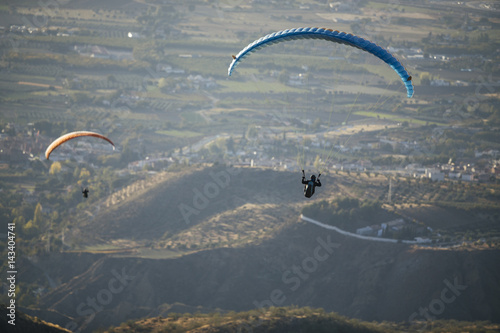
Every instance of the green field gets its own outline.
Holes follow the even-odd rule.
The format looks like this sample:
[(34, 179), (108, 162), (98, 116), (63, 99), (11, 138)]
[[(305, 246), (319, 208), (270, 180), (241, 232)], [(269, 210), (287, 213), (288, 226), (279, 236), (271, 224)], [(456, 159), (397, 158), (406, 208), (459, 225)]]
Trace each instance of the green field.
[(374, 118), (386, 119), (400, 123), (406, 121), (410, 123), (410, 124), (423, 125), (432, 124), (442, 126), (446, 125), (446, 124), (430, 121), (426, 121), (413, 118), (409, 117), (405, 117), (378, 112), (374, 111), (355, 111), (354, 114)]
[(231, 79), (223, 81), (218, 81), (218, 84), (222, 87), (219, 92), (226, 93), (282, 93), (286, 92), (291, 93), (304, 93), (308, 90), (291, 87), (277, 82), (253, 81), (249, 81), (243, 82), (235, 80), (231, 80)]

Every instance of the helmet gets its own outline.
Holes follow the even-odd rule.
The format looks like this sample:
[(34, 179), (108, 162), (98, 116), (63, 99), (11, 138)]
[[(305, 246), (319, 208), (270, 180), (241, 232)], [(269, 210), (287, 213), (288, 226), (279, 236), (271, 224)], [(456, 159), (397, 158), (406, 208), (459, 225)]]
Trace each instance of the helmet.
[(313, 174), (311, 177), (311, 181), (312, 179), (314, 181), (316, 178), (315, 174), (314, 176)]

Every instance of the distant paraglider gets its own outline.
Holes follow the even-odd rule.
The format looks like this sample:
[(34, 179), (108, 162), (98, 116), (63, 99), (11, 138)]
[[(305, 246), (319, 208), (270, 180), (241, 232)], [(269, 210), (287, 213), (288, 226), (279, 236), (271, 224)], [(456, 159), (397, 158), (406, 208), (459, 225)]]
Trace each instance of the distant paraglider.
[(64, 135), (60, 137), (51, 143), (47, 149), (45, 153), (45, 156), (48, 161), (50, 155), (53, 151), (54, 150), (62, 144), (68, 141), (78, 137), (87, 136), (95, 137), (108, 141), (112, 146), (113, 144), (113, 149), (114, 151), (115, 147), (112, 141), (106, 137), (100, 134), (94, 132), (86, 131), (75, 131), (77, 132), (72, 132)]
[(305, 28), (289, 29), (272, 33), (265, 36), (251, 43), (243, 49), (236, 55), (232, 56), (233, 60), (228, 69), (228, 75), (230, 76), (235, 68), (241, 60), (253, 52), (259, 50), (263, 47), (281, 42), (298, 39), (322, 39), (336, 43), (349, 45), (365, 51), (374, 55), (392, 67), (400, 77), (406, 87), (408, 99), (413, 96), (414, 90), (411, 77), (406, 70), (400, 61), (396, 59), (393, 55), (383, 48), (372, 42), (357, 36), (351, 34), (330, 29), (309, 27)]

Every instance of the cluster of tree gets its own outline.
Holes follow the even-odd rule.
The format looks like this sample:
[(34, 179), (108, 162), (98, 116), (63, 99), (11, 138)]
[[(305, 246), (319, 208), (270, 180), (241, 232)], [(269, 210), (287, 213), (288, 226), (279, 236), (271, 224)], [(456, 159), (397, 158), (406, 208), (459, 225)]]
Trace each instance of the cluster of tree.
[[(47, 239), (47, 233), (58, 233), (68, 224), (72, 209), (77, 208), (81, 211), (90, 205), (94, 204), (111, 193), (114, 189), (123, 187), (137, 178), (135, 177), (121, 178), (109, 167), (95, 169), (89, 166), (79, 166), (74, 162), (70, 161), (60, 162), (56, 161), (51, 164), (48, 173), (42, 179), (39, 172), (44, 172), (45, 168), (35, 168), (31, 173), (25, 172), (25, 175), (19, 175), (24, 180), (44, 179), (35, 185), (32, 195), (20, 193), (6, 182), (1, 184), (4, 191), (0, 191), (0, 218), (5, 221), (15, 222), (17, 239), (19, 244), (23, 243), (31, 245), (19, 247), (19, 251), (25, 251), (27, 255), (45, 251), (48, 243), (52, 250), (60, 250), (62, 243), (56, 239)], [(90, 187), (91, 195), (86, 199), (82, 199), (82, 187)]]
[(189, 314), (169, 313), (167, 318), (159, 317), (149, 320), (130, 320), (115, 328), (111, 328), (102, 332), (135, 332), (152, 331), (185, 332), (194, 331), (200, 328), (207, 331), (234, 333), (239, 332), (346, 332), (360, 333), (381, 332), (399, 332), (403, 331), (411, 333), (418, 332), (444, 331), (454, 333), (466, 331), (473, 332), (496, 332), (500, 326), (487, 321), (481, 322), (464, 322), (453, 320), (436, 320), (432, 322), (432, 331), (428, 326), (428, 322), (401, 323), (381, 322), (366, 322), (345, 317), (333, 312), (327, 313), (323, 309), (306, 307), (300, 308), (293, 306), (291, 307), (277, 307), (261, 308), (243, 312), (218, 312)]
[(9, 61), (9, 63), (17, 63), (39, 65), (47, 64), (48, 65), (58, 65), (64, 68), (99, 69), (111, 70), (110, 69), (129, 71), (143, 71), (150, 67), (149, 63), (135, 60), (124, 60), (118, 61), (110, 59), (106, 59), (86, 57), (70, 55), (41, 53), (24, 53), (11, 51), (5, 56), (5, 60)]
[(34, 127), (36, 131), (40, 131), (40, 134), (43, 135), (54, 138), (59, 136), (63, 134), (63, 133), (67, 133), (71, 132), (75, 130), (75, 123), (70, 121), (59, 122), (55, 122), (46, 120), (42, 120), (34, 122)]
[[(170, 25), (174, 25), (178, 22), (184, 17), (183, 13), (177, 11), (175, 7), (171, 5), (161, 5), (148, 7), (147, 11), (142, 13), (136, 17), (137, 22), (142, 26), (146, 27), (167, 28), (167, 30)], [(189, 11), (194, 11), (196, 5), (192, 4), (188, 4)]]
[(396, 177), (393, 182), (392, 197), (393, 202), (397, 202), (401, 200), (407, 202), (427, 202), (435, 204), (441, 204), (462, 209), (484, 209), (494, 206), (500, 195), (496, 189), (498, 185), (494, 184), (487, 185), (462, 181), (460, 180), (456, 181), (436, 182), (428, 178), (398, 178)]
[[(223, 332), (239, 332), (243, 331), (266, 332), (331, 332), (342, 331), (367, 333), (384, 331), (382, 324), (363, 322), (356, 319), (352, 319), (333, 313), (327, 313), (322, 309), (314, 309), (307, 307), (302, 308), (292, 307), (270, 307), (241, 312), (232, 311), (227, 313), (215, 312), (206, 314), (200, 313), (194, 314), (186, 313), (182, 314), (176, 313), (169, 313), (167, 318), (158, 317), (154, 322), (157, 329), (172, 332), (185, 332), (202, 327), (206, 329), (210, 327), (215, 330)], [(108, 331), (122, 331), (139, 332), (145, 329), (149, 323), (142, 321), (134, 321), (130, 320), (115, 329)]]
[(362, 226), (366, 226), (367, 221), (371, 221), (376, 214), (382, 211), (381, 202), (372, 200), (360, 200), (358, 199), (345, 197), (329, 201), (323, 200), (309, 205), (303, 208), (302, 214), (306, 216), (343, 229), (349, 231), (353, 231)]

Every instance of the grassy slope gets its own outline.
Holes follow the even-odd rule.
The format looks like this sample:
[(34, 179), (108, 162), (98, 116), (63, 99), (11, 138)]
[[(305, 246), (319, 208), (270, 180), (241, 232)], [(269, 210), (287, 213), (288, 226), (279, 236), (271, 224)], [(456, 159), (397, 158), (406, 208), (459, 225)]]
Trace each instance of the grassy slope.
[[(225, 189), (215, 185), (212, 175), (219, 173), (227, 173), (225, 166), (209, 167), (191, 167), (179, 172), (160, 173), (145, 180), (140, 180), (104, 199), (100, 205), (89, 207), (78, 215), (78, 228), (83, 234), (78, 235), (83, 249), (93, 252), (118, 252), (122, 249), (135, 248), (142, 256), (145, 248), (169, 251), (189, 251), (221, 247), (235, 247), (256, 243), (269, 238), (287, 222), (296, 219), (304, 205), (313, 201), (303, 199), (299, 175), (289, 172), (252, 168), (234, 169), (240, 174), (231, 176)], [(415, 220), (435, 229), (454, 231), (475, 230), (480, 225), (489, 226), (491, 232), (497, 229), (492, 223), (496, 209), (491, 208), (486, 215), (463, 211), (451, 208), (437, 207), (437, 202), (425, 197), (446, 185), (418, 182), (397, 177), (393, 182), (392, 204), (386, 205), (386, 209), (409, 220)], [(322, 176), (324, 184), (314, 199), (321, 200), (349, 197), (363, 199), (386, 201), (389, 180), (383, 175), (340, 172), (336, 174)], [(456, 184), (454, 189), (448, 188), (444, 193), (465, 191), (471, 195), (475, 193), (466, 183), (460, 187)], [(216, 190), (214, 196), (203, 201), (198, 193), (204, 193), (206, 189)], [(490, 198), (479, 198), (471, 203), (479, 205), (485, 199), (487, 204), (494, 205)], [(445, 197), (437, 197), (438, 202), (446, 202)], [(72, 235), (66, 235), (69, 244)], [(374, 221), (364, 221), (366, 225)]]

